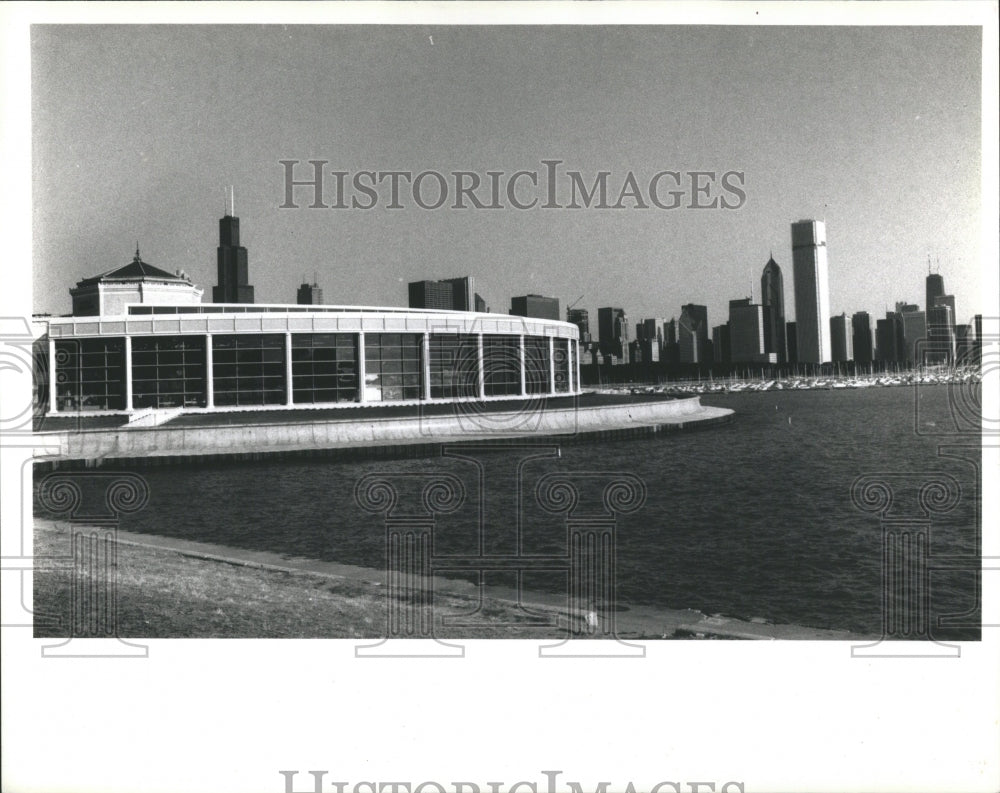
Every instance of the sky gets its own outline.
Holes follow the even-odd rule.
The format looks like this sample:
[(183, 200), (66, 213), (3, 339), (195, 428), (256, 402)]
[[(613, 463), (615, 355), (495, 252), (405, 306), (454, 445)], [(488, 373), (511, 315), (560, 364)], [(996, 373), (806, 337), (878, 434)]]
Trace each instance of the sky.
[[(76, 281), (128, 263), (138, 242), (143, 260), (170, 271), (182, 269), (212, 297), (218, 230), (231, 184), (258, 303), (294, 303), (298, 283), (316, 278), (328, 304), (406, 306), (408, 281), (471, 275), (492, 310), (507, 313), (511, 296), (537, 292), (595, 313), (599, 306), (622, 306), (631, 319), (678, 316), (684, 302), (706, 304), (711, 326), (726, 321), (729, 300), (760, 294), (760, 273), (771, 254), (784, 270), (787, 319), (794, 319), (790, 223), (809, 218), (826, 221), (831, 314), (864, 310), (880, 317), (900, 299), (923, 306), (928, 257), (955, 297), (959, 322), (985, 310), (981, 284), (981, 37), (974, 27), (441, 26), (196, 26), (36, 25), (31, 40), (34, 312), (69, 313), (69, 289)], [(588, 185), (605, 170), (613, 204), (630, 171), (642, 191), (659, 171), (715, 172), (711, 198), (738, 199), (718, 186), (723, 172), (741, 172), (745, 198), (736, 209), (690, 209), (690, 190), (678, 209), (638, 208), (627, 198), (622, 209), (455, 209), (422, 209), (402, 185), (403, 209), (391, 209), (385, 182), (374, 209), (310, 209), (311, 189), (296, 188), (297, 209), (285, 208), (285, 160), (297, 160), (295, 179), (311, 177), (310, 159), (326, 160), (325, 171), (363, 171), (474, 171), (486, 184), (488, 171), (533, 171), (545, 177), (544, 159), (560, 160), (560, 190), (568, 190), (566, 171), (577, 170)], [(425, 204), (437, 195), (432, 178), (425, 185)], [(328, 176), (325, 203), (334, 203)]]

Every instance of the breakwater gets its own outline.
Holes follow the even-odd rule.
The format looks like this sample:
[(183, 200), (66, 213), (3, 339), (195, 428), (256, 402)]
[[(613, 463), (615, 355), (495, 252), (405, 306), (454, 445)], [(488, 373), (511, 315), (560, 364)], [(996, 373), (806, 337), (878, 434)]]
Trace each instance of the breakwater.
[(679, 398), (701, 394), (809, 390), (856, 389), (879, 387), (949, 385), (954, 386), (973, 386), (981, 383), (982, 376), (980, 368), (965, 368), (938, 372), (920, 370), (848, 376), (828, 375), (807, 376), (791, 375), (781, 377), (739, 378), (711, 378), (660, 383), (655, 385), (647, 383), (631, 383), (600, 388), (599, 392), (603, 394), (663, 394)]
[(558, 438), (560, 443), (645, 437), (662, 432), (718, 423), (730, 419), (732, 409), (702, 406), (698, 397), (670, 399), (661, 398), (568, 400), (561, 404), (523, 403), (484, 410), (482, 404), (457, 405), (447, 413), (423, 411), (419, 405), (403, 411), (304, 411), (282, 416), (280, 412), (181, 416), (160, 426), (110, 426), (46, 430), (44, 424), (37, 437), (46, 451), (39, 463), (43, 470), (73, 463), (83, 466), (165, 464), (194, 460), (254, 460), (266, 457), (317, 456), (345, 459), (430, 456), (444, 444), (478, 442), (522, 442), (526, 439)]

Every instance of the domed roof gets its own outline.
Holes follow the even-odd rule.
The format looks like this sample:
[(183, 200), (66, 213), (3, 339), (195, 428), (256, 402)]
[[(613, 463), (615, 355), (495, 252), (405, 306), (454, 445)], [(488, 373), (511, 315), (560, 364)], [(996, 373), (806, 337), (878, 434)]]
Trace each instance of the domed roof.
[(180, 283), (190, 283), (189, 279), (185, 276), (168, 272), (142, 260), (137, 246), (133, 260), (125, 265), (113, 269), (99, 275), (84, 279), (78, 282), (77, 287), (109, 281), (132, 281), (149, 279), (160, 281), (168, 281)]

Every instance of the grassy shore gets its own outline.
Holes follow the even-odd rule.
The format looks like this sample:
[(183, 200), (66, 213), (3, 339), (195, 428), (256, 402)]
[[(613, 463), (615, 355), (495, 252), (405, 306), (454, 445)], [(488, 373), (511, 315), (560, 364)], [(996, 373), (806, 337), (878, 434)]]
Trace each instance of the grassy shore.
[[(236, 561), (188, 551), (117, 542), (117, 635), (126, 638), (382, 638), (385, 634), (387, 607), (385, 587), (378, 581), (353, 576), (284, 569), (251, 561)], [(525, 623), (537, 621), (508, 601), (484, 598), (481, 607), (477, 597), (434, 592), (436, 635), (445, 638), (565, 638), (573, 620), (557, 609), (531, 609), (546, 612), (555, 625), (542, 629)], [(56, 619), (36, 620), (35, 637), (63, 637), (68, 636), (74, 591), (88, 591), (96, 584), (87, 571), (78, 571), (75, 585), (71, 564), (39, 564), (34, 575), (34, 613)], [(35, 532), (35, 557), (68, 556), (70, 538), (67, 529), (56, 522), (37, 521)], [(483, 628), (445, 628), (441, 622), (473, 613)], [(368, 571), (372, 579), (380, 577), (378, 571)]]
[[(37, 560), (34, 577), (35, 637), (58, 638), (69, 636), (74, 607), (78, 614), (99, 615), (106, 602), (114, 601), (113, 622), (121, 638), (305, 638), (378, 639), (386, 636), (389, 596), (404, 601), (415, 594), (388, 594), (383, 571), (179, 539), (119, 532), (114, 548), (117, 563), (113, 598), (106, 597), (104, 585), (83, 565), (73, 569), (69, 526), (56, 521), (36, 520), (34, 554)], [(468, 582), (435, 578), (424, 585), (433, 595), (433, 608), (423, 604), (418, 613), (439, 639), (525, 639), (548, 640), (612, 638), (607, 611), (601, 611), (598, 630), (588, 629), (584, 612), (570, 608), (565, 596), (521, 593), (510, 592), (494, 588), (483, 592)], [(849, 640), (867, 638), (842, 631), (747, 621), (689, 610), (620, 604), (615, 612), (613, 635), (625, 640), (693, 638)], [(78, 617), (73, 636), (101, 636), (103, 626)]]

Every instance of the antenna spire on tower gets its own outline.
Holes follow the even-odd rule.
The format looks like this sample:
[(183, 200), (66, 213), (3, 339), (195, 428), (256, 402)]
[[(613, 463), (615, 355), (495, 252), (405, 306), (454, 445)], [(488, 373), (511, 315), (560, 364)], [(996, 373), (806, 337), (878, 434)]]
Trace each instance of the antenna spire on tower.
[(235, 217), (235, 209), (234, 190), (234, 186), (230, 185), (230, 211), (232, 216)]

